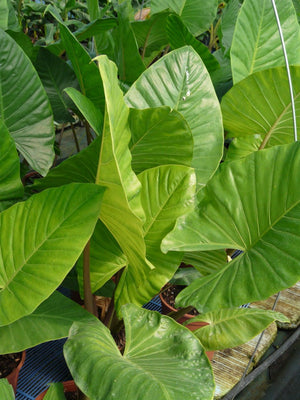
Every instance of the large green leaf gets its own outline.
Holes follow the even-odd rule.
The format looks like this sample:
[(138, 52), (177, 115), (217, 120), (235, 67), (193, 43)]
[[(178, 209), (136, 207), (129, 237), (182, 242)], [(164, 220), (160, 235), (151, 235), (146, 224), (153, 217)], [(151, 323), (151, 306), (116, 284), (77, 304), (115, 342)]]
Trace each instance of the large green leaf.
[[(236, 83), (257, 71), (285, 65), (284, 55), (274, 12), (271, 1), (267, 0), (245, 0), (242, 6), (237, 20), (231, 48), (231, 56), (233, 79), (234, 83)], [(290, 64), (300, 64), (300, 29), (293, 5), (292, 0), (280, 1), (276, 3)]]
[(161, 108), (146, 109), (144, 110), (130, 109), (129, 119), (129, 123), (131, 134), (130, 150), (132, 155), (132, 167), (135, 172), (139, 173), (146, 169), (161, 165), (172, 164), (176, 164), (190, 166), (193, 155), (193, 138), (188, 125), (182, 115), (175, 111), (171, 111), (169, 107), (159, 107)]
[(217, 271), (222, 267), (223, 267), (227, 260), (227, 256), (225, 250), (221, 249), (221, 250), (202, 251), (192, 252), (186, 252), (183, 257), (182, 262), (188, 265), (191, 265), (199, 271), (203, 275), (207, 275)]
[(54, 153), (53, 147), (54, 139), (53, 118), (48, 98), (36, 72), (30, 61), (22, 50), (9, 35), (0, 29), (0, 63), (1, 67), (0, 76), (0, 118), (5, 125), (16, 144), (17, 148), (33, 168), (43, 175), (45, 175), (52, 164)]
[[(99, 220), (96, 225), (94, 232), (90, 240), (90, 279), (92, 292), (95, 293), (100, 288), (117, 272), (127, 264), (127, 260), (120, 247), (112, 235), (103, 223)], [(83, 295), (83, 259), (81, 256), (77, 263), (78, 282), (79, 282), (81, 292)]]
[(162, 12), (151, 16), (150, 18), (142, 21), (135, 21), (131, 23), (131, 26), (135, 35), (139, 49), (143, 49), (142, 50), (141, 56), (145, 66), (149, 66), (151, 63), (159, 54), (168, 43), (168, 39), (165, 28), (167, 16), (171, 14), (168, 12)]
[(0, 163), (1, 167), (0, 174), (0, 201), (12, 199), (22, 197), (24, 191), (23, 186), (20, 179), (20, 163), (16, 148), (14, 143), (3, 121), (0, 118)]
[(99, 56), (97, 59), (104, 86), (106, 101), (106, 108), (101, 148), (96, 183), (107, 188), (102, 203), (100, 218), (115, 238), (126, 256), (134, 275), (140, 278), (135, 280), (138, 285), (143, 281), (142, 270), (154, 268), (146, 258), (146, 248), (143, 229), (144, 211), (141, 204), (140, 195), (141, 184), (131, 168), (131, 155), (128, 146), (131, 136), (128, 121), (129, 109), (125, 104), (121, 90), (118, 83), (116, 65), (105, 56)]
[(78, 83), (73, 70), (67, 63), (44, 48), (40, 48), (35, 65), (35, 66), (49, 98), (54, 116), (55, 121), (59, 123), (70, 122), (75, 121), (68, 110), (72, 107), (72, 103), (69, 98), (63, 91), (66, 87), (77, 87)]
[(191, 47), (184, 47), (171, 52), (146, 70), (142, 75), (131, 87), (125, 97), (126, 103), (131, 107), (141, 109), (152, 107), (167, 106), (181, 113), (186, 120), (191, 130), (194, 141), (194, 152), (192, 164), (196, 171), (198, 188), (205, 184), (217, 169), (223, 150), (223, 130), (220, 106), (207, 71), (201, 59)]
[(156, 267), (152, 270), (141, 266), (137, 271), (130, 266), (124, 270), (119, 285), (116, 290), (115, 300), (117, 305), (121, 304), (125, 304), (129, 302), (141, 305), (150, 300), (171, 279), (179, 265), (183, 254), (175, 252), (166, 254), (161, 253), (160, 246), (161, 242), (164, 236), (173, 228), (177, 218), (185, 213), (189, 212), (194, 206), (195, 184), (195, 175), (193, 169), (181, 166), (162, 166), (145, 171), (139, 175), (139, 179), (142, 185), (141, 197), (142, 203), (146, 216), (146, 220), (144, 226), (144, 235), (147, 248), (147, 257), (151, 263)]
[(89, 146), (73, 156), (64, 161), (56, 167), (50, 170), (50, 171), (46, 177), (41, 179), (35, 180), (34, 185), (31, 187), (35, 190), (41, 190), (52, 187), (56, 187), (71, 183), (95, 183), (96, 179), (97, 169), (101, 144), (101, 138), (96, 138)]
[(159, 0), (151, 0), (151, 13), (154, 14), (169, 8), (181, 17), (184, 23), (190, 31), (194, 36), (198, 36), (209, 28), (211, 23), (213, 22), (217, 14), (218, 2), (217, 0), (168, 0), (163, 1)]
[(277, 320), (281, 322), (289, 322), (289, 319), (282, 314), (274, 311), (245, 308), (241, 308), (237, 309), (224, 309), (200, 315), (190, 320), (185, 324), (200, 321), (208, 322), (209, 324), (193, 332), (200, 340), (206, 350), (218, 350), (235, 347), (243, 344), (252, 339), (269, 326), (273, 322)]
[(131, 9), (131, 5), (129, 1), (124, 1), (117, 6), (118, 18), (118, 27), (113, 32), (113, 37), (115, 41), (115, 61), (118, 67), (119, 79), (126, 82), (131, 83), (135, 81), (145, 69), (144, 64), (140, 55), (136, 40), (129, 19)]
[(203, 43), (198, 40), (191, 34), (183, 23), (180, 17), (176, 15), (170, 15), (167, 20), (166, 29), (171, 47), (175, 49), (188, 45), (192, 46), (193, 48), (199, 55), (203, 61), (208, 71), (211, 72), (217, 70), (220, 66), (216, 58), (212, 55), (208, 49)]
[(225, 307), (238, 306), (245, 303), (266, 298), (280, 290), (290, 287), (300, 279), (300, 252), (300, 188), (298, 183), (300, 167), (300, 146), (298, 142), (290, 145), (278, 146), (254, 153), (244, 159), (227, 163), (202, 191), (203, 198), (199, 205), (199, 215), (193, 213), (192, 217), (179, 221), (175, 229), (163, 242), (162, 250), (211, 250), (219, 248), (231, 248), (243, 250), (243, 253), (215, 273), (194, 282), (180, 293), (176, 300), (180, 306), (193, 304), (199, 311)]
[(4, 211), (0, 215), (1, 244), (0, 269), (0, 326), (7, 325), (32, 312), (54, 291), (71, 269), (79, 256), (92, 233), (99, 215), (100, 205), (104, 189), (94, 184), (71, 184), (58, 188), (50, 189), (33, 196), (25, 202), (19, 203)]
[(9, 400), (13, 400), (15, 399), (13, 387), (8, 383), (7, 379), (0, 379), (0, 398), (2, 399)]
[[(229, 131), (231, 136), (243, 136), (260, 134), (263, 139), (262, 145), (267, 147), (277, 145), (290, 143), (294, 140), (293, 121), (288, 80), (285, 67), (280, 67), (262, 71), (260, 71), (248, 77), (233, 87), (222, 99), (222, 110), (225, 129)], [(300, 115), (300, 66), (291, 66), (291, 74), (293, 82), (296, 106), (296, 114)], [(298, 129), (300, 129), (300, 120), (298, 117), (297, 122)]]
[(74, 321), (85, 323), (92, 323), (96, 318), (74, 302), (58, 292), (54, 292), (51, 296), (38, 306), (36, 310), (32, 313), (19, 319), (11, 324), (0, 327), (1, 342), (0, 345), (0, 354), (12, 353), (21, 351), (47, 341), (55, 340), (67, 337), (71, 326)]
[(123, 356), (119, 351), (108, 329), (100, 322), (94, 325), (82, 326), (75, 324), (71, 330), (70, 337), (64, 347), (64, 354), (68, 365), (76, 383), (79, 387), (90, 399), (105, 400), (121, 399), (126, 400), (151, 400), (155, 399), (160, 400), (207, 400), (213, 398), (214, 385), (211, 367), (204, 353), (202, 346), (192, 333), (171, 319), (156, 312), (150, 311), (131, 305), (122, 307), (126, 334), (126, 346)]

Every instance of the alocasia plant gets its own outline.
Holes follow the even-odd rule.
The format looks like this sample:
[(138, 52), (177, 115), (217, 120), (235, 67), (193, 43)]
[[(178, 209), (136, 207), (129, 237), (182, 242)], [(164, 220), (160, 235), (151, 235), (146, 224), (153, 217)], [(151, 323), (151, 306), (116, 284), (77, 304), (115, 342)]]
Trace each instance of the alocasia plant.
[[(119, 69), (120, 77), (131, 82), (138, 77), (124, 96), (120, 88), (116, 65), (105, 56), (96, 57), (95, 63), (61, 19), (57, 18), (60, 24), (61, 40), (80, 84), (81, 93), (72, 88), (66, 91), (98, 137), (85, 150), (65, 161), (32, 187), (36, 192), (27, 200), (8, 208), (0, 214), (0, 230), (7, 233), (1, 244), (0, 273), (0, 353), (18, 351), (42, 342), (66, 336), (73, 320), (78, 320), (72, 327), (64, 351), (67, 362), (76, 382), (86, 398), (104, 400), (120, 397), (129, 399), (142, 398), (207, 400), (213, 398), (214, 385), (211, 367), (203, 350), (233, 346), (249, 340), (276, 319), (287, 320), (277, 313), (230, 308), (252, 300), (263, 298), (294, 283), (298, 279), (299, 253), (299, 192), (297, 188), (299, 144), (288, 144), (275, 129), (284, 109), (289, 117), (286, 87), (272, 100), (285, 99), (267, 119), (259, 132), (251, 131), (250, 135), (260, 135), (267, 149), (252, 154), (244, 159), (231, 162), (229, 157), (220, 167), (223, 152), (224, 138), (221, 108), (209, 74), (198, 53), (188, 46), (177, 49), (164, 56), (145, 71), (143, 64), (126, 79), (129, 60)], [(206, 276), (196, 280), (178, 296), (178, 303), (183, 306), (192, 305), (207, 313), (198, 316), (211, 324), (202, 331), (190, 332), (168, 317), (145, 310), (141, 306), (150, 299), (171, 279), (182, 259), (193, 260)], [(55, 291), (76, 262), (79, 284), (89, 308), (93, 312), (92, 295), (116, 274), (116, 288), (103, 324), (94, 317)], [(24, 195), (18, 172), (18, 156), (13, 142), (14, 128), (4, 113), (0, 126), (4, 144), (0, 154), (7, 172), (0, 176), (2, 202)], [(263, 76), (283, 75), (281, 66), (275, 70), (259, 71), (240, 82), (223, 98), (222, 109), (226, 128), (235, 136), (243, 123), (234, 112), (234, 101), (239, 85), (250, 91), (258, 81), (260, 90), (254, 92), (259, 105), (270, 99)], [(182, 29), (184, 40), (198, 48), (193, 36), (205, 30), (215, 14), (218, 3), (212, 1), (204, 21), (197, 21), (190, 11), (200, 7), (197, 1), (168, 2), (167, 7), (179, 15), (169, 19), (169, 36), (177, 23)], [(130, 34), (132, 44), (135, 29), (130, 27), (124, 4), (124, 12), (119, 18), (118, 32)], [(118, 349), (110, 332), (116, 337), (123, 320), (125, 325), (126, 344), (123, 355)], [(217, 267), (224, 260), (225, 248), (241, 249), (243, 253), (233, 261)], [(40, 90), (40, 82), (30, 62), (19, 47), (16, 52), (31, 70), (31, 78)], [(164, 10), (153, 0), (153, 17)], [(287, 253), (290, 261), (287, 267), (278, 267)], [(89, 8), (98, 16), (96, 2), (89, 2)], [(124, 40), (116, 50), (118, 61)], [(211, 260), (213, 272), (206, 268), (207, 260)], [(6, 46), (12, 41), (3, 31)], [(237, 335), (228, 338), (233, 326)], [(33, 330), (43, 320), (43, 329)], [(233, 70), (239, 65), (232, 57)], [(48, 122), (52, 130), (51, 110)], [(20, 330), (30, 333), (20, 337)], [(140, 57), (134, 47), (135, 57)], [(237, 45), (233, 38), (232, 48)]]

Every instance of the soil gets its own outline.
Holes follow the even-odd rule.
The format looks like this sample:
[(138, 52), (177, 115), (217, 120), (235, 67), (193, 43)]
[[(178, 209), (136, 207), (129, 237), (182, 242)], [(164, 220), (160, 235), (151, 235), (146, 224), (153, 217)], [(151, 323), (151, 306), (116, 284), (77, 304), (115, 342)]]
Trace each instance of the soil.
[(78, 400), (78, 396), (76, 392), (68, 392), (70, 393), (65, 393), (65, 396), (66, 400)]
[[(179, 309), (181, 308), (175, 308), (175, 301), (176, 297), (185, 287), (186, 286), (174, 285), (167, 285), (161, 293), (162, 296), (166, 302), (174, 308)], [(197, 315), (199, 314), (197, 310), (193, 308), (193, 309), (189, 311), (189, 314), (192, 315)]]
[(3, 355), (0, 356), (0, 378), (2, 378), (6, 377), (17, 367), (21, 360), (22, 356), (22, 352), (18, 352), (20, 353), (15, 353)]

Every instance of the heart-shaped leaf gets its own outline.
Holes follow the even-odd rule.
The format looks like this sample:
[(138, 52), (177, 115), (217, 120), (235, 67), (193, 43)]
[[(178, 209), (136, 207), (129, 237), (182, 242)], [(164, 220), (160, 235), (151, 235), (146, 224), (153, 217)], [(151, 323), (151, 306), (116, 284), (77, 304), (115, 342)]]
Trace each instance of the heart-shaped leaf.
[(193, 138), (188, 125), (184, 118), (176, 111), (171, 111), (169, 107), (161, 107), (142, 110), (130, 109), (129, 119), (129, 123), (131, 134), (131, 141), (129, 146), (132, 156), (132, 167), (136, 174), (148, 169), (161, 165), (173, 164), (190, 166), (193, 155)]
[(32, 312), (54, 291), (74, 265), (94, 229), (98, 217), (104, 189), (94, 184), (71, 184), (66, 186), (47, 190), (11, 207), (0, 214), (1, 247), (0, 266), (0, 326), (7, 325)]
[(30, 61), (22, 50), (10, 36), (0, 29), (0, 63), (1, 67), (0, 84), (0, 117), (15, 142), (17, 148), (33, 168), (41, 174), (45, 175), (52, 164), (54, 156), (53, 144), (54, 140), (53, 117), (48, 99), (37, 73), (32, 65)]
[(217, 98), (208, 73), (201, 59), (191, 47), (184, 47), (173, 51), (158, 61), (145, 71), (141, 76), (131, 87), (125, 97), (126, 102), (130, 107), (141, 109), (164, 106), (168, 106), (173, 110), (180, 112), (187, 122), (191, 130), (194, 141), (194, 153), (191, 167), (195, 167), (198, 188), (206, 184), (217, 168), (223, 152), (223, 129), (219, 102)]
[[(284, 55), (272, 3), (268, 0), (255, 1), (251, 0), (245, 0), (238, 15), (230, 53), (231, 57), (233, 79), (234, 83), (238, 82), (257, 71), (285, 65)], [(283, 2), (279, 1), (276, 3), (282, 31), (290, 64), (300, 64), (300, 29), (293, 5), (292, 0), (287, 0)]]
[(289, 322), (289, 319), (282, 314), (274, 311), (245, 308), (241, 308), (237, 309), (223, 309), (200, 315), (190, 320), (185, 324), (199, 321), (208, 322), (209, 324), (193, 332), (199, 339), (206, 350), (211, 351), (235, 347), (243, 344), (252, 339), (269, 326), (273, 322), (277, 320), (281, 322)]
[(58, 292), (54, 292), (51, 296), (38, 306), (34, 312), (29, 315), (23, 317), (9, 325), (0, 327), (1, 342), (0, 343), (0, 354), (12, 353), (21, 351), (47, 341), (55, 340), (67, 337), (71, 326), (74, 321), (85, 323), (92, 323), (96, 318), (74, 302)]
[(236, 306), (252, 301), (264, 299), (275, 293), (296, 283), (300, 278), (300, 261), (299, 257), (300, 239), (300, 188), (298, 184), (300, 167), (300, 145), (298, 142), (290, 145), (277, 146), (254, 153), (244, 159), (226, 164), (201, 192), (203, 197), (199, 204), (199, 211), (178, 222), (174, 230), (164, 239), (162, 249), (167, 250), (211, 250), (219, 248), (230, 248), (243, 250), (242, 254), (226, 265), (217, 272), (195, 281), (178, 295), (177, 302), (179, 306), (194, 305), (199, 311)]
[(64, 347), (64, 354), (68, 365), (76, 383), (83, 392), (91, 399), (104, 400), (112, 400), (118, 398), (124, 400), (133, 400), (143, 398), (143, 400), (183, 400), (209, 400), (213, 398), (214, 385), (211, 367), (208, 360), (198, 339), (187, 329), (178, 324), (173, 320), (156, 312), (150, 311), (129, 304), (122, 308), (126, 334), (126, 347), (122, 356), (108, 329), (101, 323), (83, 326), (76, 324), (72, 327), (69, 338)]
[[(285, 67), (278, 67), (255, 73), (234, 86), (222, 99), (222, 110), (225, 129), (229, 131), (230, 135), (236, 137), (254, 135), (261, 135), (263, 139), (260, 147), (267, 147), (290, 143), (294, 141), (293, 121), (288, 79)], [(300, 66), (291, 66), (291, 76), (293, 81), (295, 100), (296, 113), (300, 116), (300, 103), (299, 99), (300, 91)], [(299, 117), (296, 125), (300, 128)]]

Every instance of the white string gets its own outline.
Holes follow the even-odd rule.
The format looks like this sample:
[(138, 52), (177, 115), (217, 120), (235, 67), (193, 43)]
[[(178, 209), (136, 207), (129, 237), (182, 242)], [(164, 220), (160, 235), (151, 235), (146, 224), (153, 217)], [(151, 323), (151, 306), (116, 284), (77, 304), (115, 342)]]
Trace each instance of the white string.
[(277, 24), (280, 37), (285, 60), (286, 67), (287, 71), (289, 86), (291, 101), (292, 112), (293, 118), (294, 136), (294, 140), (297, 141), (298, 140), (297, 133), (296, 115), (294, 97), (293, 92), (293, 88), (290, 71), (287, 53), (284, 39), (280, 21), (276, 5), (275, 0), (271, 0), (274, 11)]

